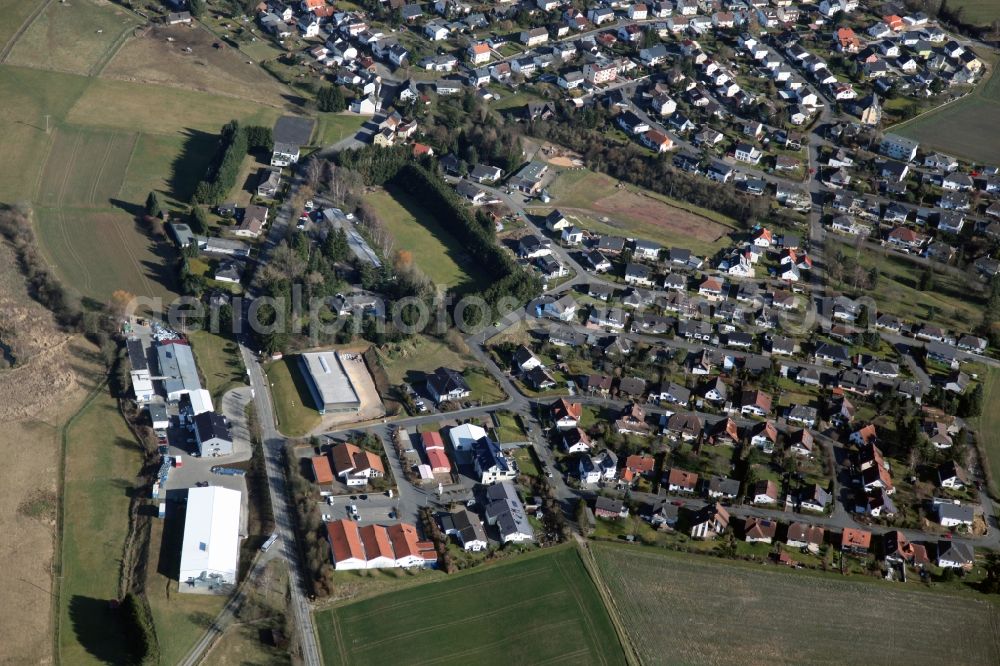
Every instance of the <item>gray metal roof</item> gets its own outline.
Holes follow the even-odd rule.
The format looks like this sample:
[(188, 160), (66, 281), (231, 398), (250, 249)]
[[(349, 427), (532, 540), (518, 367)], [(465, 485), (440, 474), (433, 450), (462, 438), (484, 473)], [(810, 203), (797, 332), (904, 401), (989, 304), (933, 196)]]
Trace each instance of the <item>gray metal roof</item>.
[(169, 343), (161, 345), (157, 348), (157, 354), (159, 369), (159, 374), (163, 381), (165, 390), (168, 394), (182, 391), (198, 391), (201, 387), (193, 354), (190, 347), (183, 343)]

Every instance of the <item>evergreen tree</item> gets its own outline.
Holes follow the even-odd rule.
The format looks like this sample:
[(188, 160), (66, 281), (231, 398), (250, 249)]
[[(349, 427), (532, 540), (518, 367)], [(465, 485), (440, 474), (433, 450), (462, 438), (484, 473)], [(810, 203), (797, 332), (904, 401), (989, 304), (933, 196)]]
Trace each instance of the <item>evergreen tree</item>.
[(157, 195), (155, 191), (150, 191), (146, 199), (145, 208), (146, 214), (153, 217), (162, 217), (162, 209)]
[(205, 234), (207, 231), (209, 226), (208, 215), (205, 209), (201, 206), (196, 205), (191, 208), (189, 216), (189, 224), (194, 232), (197, 234)]
[(339, 112), (345, 110), (347, 106), (346, 100), (342, 91), (338, 86), (326, 86), (321, 88), (317, 96), (317, 107), (320, 112)]

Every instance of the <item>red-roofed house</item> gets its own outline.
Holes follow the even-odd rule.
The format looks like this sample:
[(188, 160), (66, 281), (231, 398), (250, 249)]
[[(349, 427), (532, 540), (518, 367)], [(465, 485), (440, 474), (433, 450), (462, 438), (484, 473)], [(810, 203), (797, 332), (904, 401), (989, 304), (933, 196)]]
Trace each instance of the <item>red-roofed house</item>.
[(422, 444), (426, 455), (427, 461), (433, 473), (450, 473), (451, 469), (451, 464), (445, 451), (444, 442), (439, 432), (435, 431), (431, 431), (422, 433)]
[(861, 46), (860, 40), (852, 29), (848, 27), (841, 27), (836, 32), (836, 37), (838, 50), (847, 53), (858, 53)]
[(314, 478), (315, 482), (319, 484), (326, 484), (334, 482), (334, 478), (329, 459), (326, 455), (316, 456), (311, 459)]
[(861, 554), (868, 553), (871, 545), (871, 532), (864, 530), (852, 528), (845, 528), (842, 535), (841, 544), (842, 551), (848, 551)]
[(582, 404), (570, 402), (562, 398), (552, 404), (551, 411), (552, 417), (557, 429), (564, 430), (576, 428), (582, 415)]
[(414, 157), (420, 157), (426, 155), (433, 156), (434, 154), (433, 148), (425, 144), (419, 143), (414, 143), (413, 146), (412, 153)]
[(627, 458), (621, 475), (622, 480), (628, 483), (635, 481), (641, 476), (649, 476), (654, 471), (655, 465), (655, 458), (651, 455), (645, 453), (640, 455), (632, 455)]
[(381, 458), (372, 452), (362, 450), (358, 446), (348, 443), (342, 443), (332, 448), (331, 455), (336, 476), (349, 486), (358, 486), (367, 484), (370, 479), (383, 477), (385, 473)]

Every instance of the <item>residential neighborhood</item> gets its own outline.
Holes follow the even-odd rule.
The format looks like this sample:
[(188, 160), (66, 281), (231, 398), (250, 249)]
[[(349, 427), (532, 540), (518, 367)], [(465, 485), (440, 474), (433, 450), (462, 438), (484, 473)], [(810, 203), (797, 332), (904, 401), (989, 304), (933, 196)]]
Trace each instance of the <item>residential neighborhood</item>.
[[(973, 3), (754, 0), (419, 2), (148, 0), (33, 4), (11, 0), (9, 34), (0, 41), (0, 84), (9, 103), (10, 171), (0, 175), (0, 418), (9, 423), (12, 544), (2, 551), (22, 571), (10, 608), (25, 607), (24, 628), (0, 628), (12, 662), (221, 663), (253, 654), (270, 663), (328, 663), (574, 660), (606, 664), (751, 662), (860, 660), (995, 663), (1000, 659), (991, 599), (1000, 593), (1000, 410), (1000, 146), (995, 132), (1000, 13)], [(815, 607), (873, 629), (854, 639), (816, 633)], [(692, 607), (666, 624), (649, 611), (667, 590)], [(769, 637), (747, 649), (746, 635)]]

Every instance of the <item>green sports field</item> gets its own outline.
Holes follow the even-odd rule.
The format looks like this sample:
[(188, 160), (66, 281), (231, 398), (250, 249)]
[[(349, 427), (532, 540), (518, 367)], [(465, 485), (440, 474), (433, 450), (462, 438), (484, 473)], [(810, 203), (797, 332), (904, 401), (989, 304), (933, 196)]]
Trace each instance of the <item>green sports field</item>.
[(562, 547), (460, 574), (320, 612), (315, 619), (324, 661), (327, 665), (378, 666), (385, 664), (532, 664), (551, 663), (612, 665), (625, 663), (624, 653), (599, 595), (591, 581), (575, 547)]

